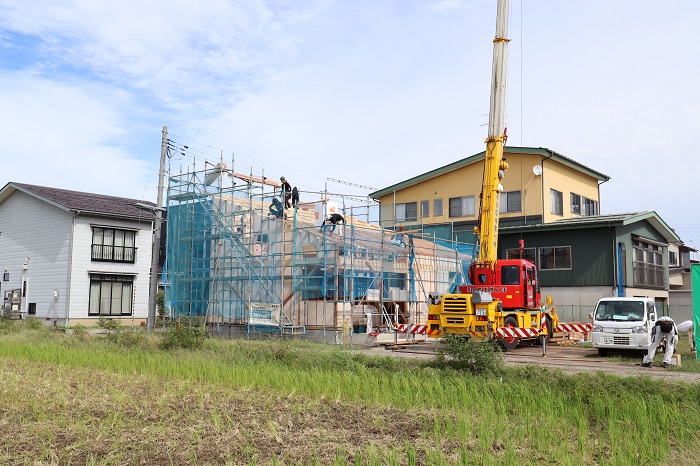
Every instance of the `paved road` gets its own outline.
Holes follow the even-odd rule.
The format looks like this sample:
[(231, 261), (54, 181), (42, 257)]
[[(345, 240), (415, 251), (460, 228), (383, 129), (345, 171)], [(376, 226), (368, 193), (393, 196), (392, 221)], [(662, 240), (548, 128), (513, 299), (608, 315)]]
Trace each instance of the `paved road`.
[[(567, 346), (549, 345), (546, 350), (546, 356), (543, 356), (542, 346), (518, 346), (515, 350), (505, 353), (506, 364), (514, 366), (521, 365), (531, 365), (540, 366), (569, 373), (586, 372), (602, 372), (624, 377), (629, 376), (645, 376), (683, 382), (700, 383), (700, 373), (694, 373), (660, 367), (645, 368), (640, 366), (641, 358), (637, 364), (625, 363), (599, 356), (596, 349), (581, 347), (577, 345)], [(435, 342), (427, 342), (409, 346), (402, 346), (396, 349), (379, 347), (371, 350), (379, 354), (389, 354), (399, 357), (413, 357), (430, 358), (435, 347)], [(658, 354), (656, 364), (660, 363), (660, 356)]]

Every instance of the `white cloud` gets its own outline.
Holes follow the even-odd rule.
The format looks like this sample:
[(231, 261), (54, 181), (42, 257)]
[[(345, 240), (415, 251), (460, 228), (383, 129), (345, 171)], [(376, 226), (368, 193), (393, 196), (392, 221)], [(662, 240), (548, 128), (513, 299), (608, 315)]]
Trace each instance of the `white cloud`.
[[(179, 143), (198, 141), (236, 154), (237, 165), (274, 175), (282, 174), (309, 188), (322, 189), (326, 176), (381, 188), (483, 150), (487, 117), (492, 39), (495, 31), (495, 2), (482, 0), (390, 1), (206, 1), (160, 0), (111, 2), (83, 0), (23, 2), (0, 0), (0, 46), (16, 61), (0, 59), (1, 99), (17, 115), (0, 130), (14, 152), (42, 167), (56, 162), (30, 153), (27, 147), (34, 144), (47, 154), (60, 150), (66, 162), (54, 166), (65, 186), (80, 186), (84, 161), (98, 154), (114, 171), (129, 167), (125, 177), (106, 176), (103, 163), (89, 177), (136, 192), (148, 176), (154, 200), (161, 127), (165, 123)], [(652, 1), (591, 1), (565, 3), (546, 0), (535, 2), (511, 2), (508, 114), (510, 144), (548, 147), (614, 178), (602, 186), (604, 212), (655, 210), (670, 224), (684, 225), (683, 239), (700, 236), (700, 224), (687, 223), (688, 209), (678, 199), (689, 199), (700, 169), (693, 164), (699, 92), (695, 85), (700, 51), (691, 46), (700, 4), (684, 0), (671, 8)], [(5, 173), (21, 173), (25, 169), (8, 163)], [(219, 158), (219, 149), (199, 147), (213, 158)], [(45, 128), (44, 140), (36, 140), (36, 126)]]
[(122, 130), (118, 117), (113, 108), (121, 96), (109, 96), (90, 86), (82, 87), (71, 87), (51, 82), (35, 76), (21, 73), (0, 78), (0, 100), (3, 110), (0, 120), (0, 138), (3, 142), (4, 157), (3, 176), (6, 180), (129, 197), (152, 199), (152, 193), (144, 190), (156, 187), (156, 177), (146, 170), (146, 164), (132, 156), (122, 147), (129, 135)]
[(291, 3), (282, 8), (255, 1), (241, 2), (135, 1), (103, 2), (90, 0), (66, 2), (7, 2), (0, 16), (0, 26), (8, 30), (39, 37), (45, 42), (44, 59), (58, 68), (65, 66), (82, 68), (122, 87), (147, 90), (151, 95), (159, 97), (167, 104), (194, 99), (205, 101), (207, 95), (216, 95), (244, 81), (255, 87), (255, 76), (274, 73), (274, 69), (282, 69), (295, 50), (294, 28), (304, 21), (307, 10), (315, 8), (312, 2)]

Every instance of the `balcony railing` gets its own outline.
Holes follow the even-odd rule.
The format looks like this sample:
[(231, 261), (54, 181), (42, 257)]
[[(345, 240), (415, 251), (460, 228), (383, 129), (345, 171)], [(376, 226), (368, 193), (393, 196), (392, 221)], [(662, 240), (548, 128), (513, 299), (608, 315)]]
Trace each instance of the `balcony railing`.
[(135, 261), (135, 256), (136, 248), (132, 246), (117, 246), (93, 244), (91, 258), (95, 261), (123, 262), (134, 263)]
[(664, 272), (664, 267), (660, 265), (655, 265), (653, 264), (634, 262), (634, 286), (645, 286), (663, 288), (665, 287)]

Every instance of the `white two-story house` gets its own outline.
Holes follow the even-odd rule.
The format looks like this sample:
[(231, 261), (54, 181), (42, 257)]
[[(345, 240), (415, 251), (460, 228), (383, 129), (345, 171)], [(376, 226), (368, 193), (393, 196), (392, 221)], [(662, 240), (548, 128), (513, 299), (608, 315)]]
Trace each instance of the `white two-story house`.
[(0, 190), (0, 269), (2, 276), (1, 285), (4, 314), (22, 318), (33, 317), (38, 318), (48, 325), (94, 325), (100, 317), (113, 318), (140, 325), (147, 320), (155, 204), (138, 200), (10, 182)]

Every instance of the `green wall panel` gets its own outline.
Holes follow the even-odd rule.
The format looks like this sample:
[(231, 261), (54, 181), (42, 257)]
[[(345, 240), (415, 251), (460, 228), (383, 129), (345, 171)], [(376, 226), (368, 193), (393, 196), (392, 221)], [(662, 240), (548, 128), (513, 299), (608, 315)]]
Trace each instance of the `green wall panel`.
[(518, 241), (523, 238), (526, 248), (535, 248), (557, 246), (571, 246), (572, 262), (572, 270), (542, 270), (538, 261), (538, 266), (540, 281), (543, 286), (614, 286), (615, 259), (613, 235), (614, 230), (607, 228), (574, 229), (566, 230), (505, 234), (501, 233), (499, 237), (499, 257), (505, 257), (506, 249), (518, 248)]

